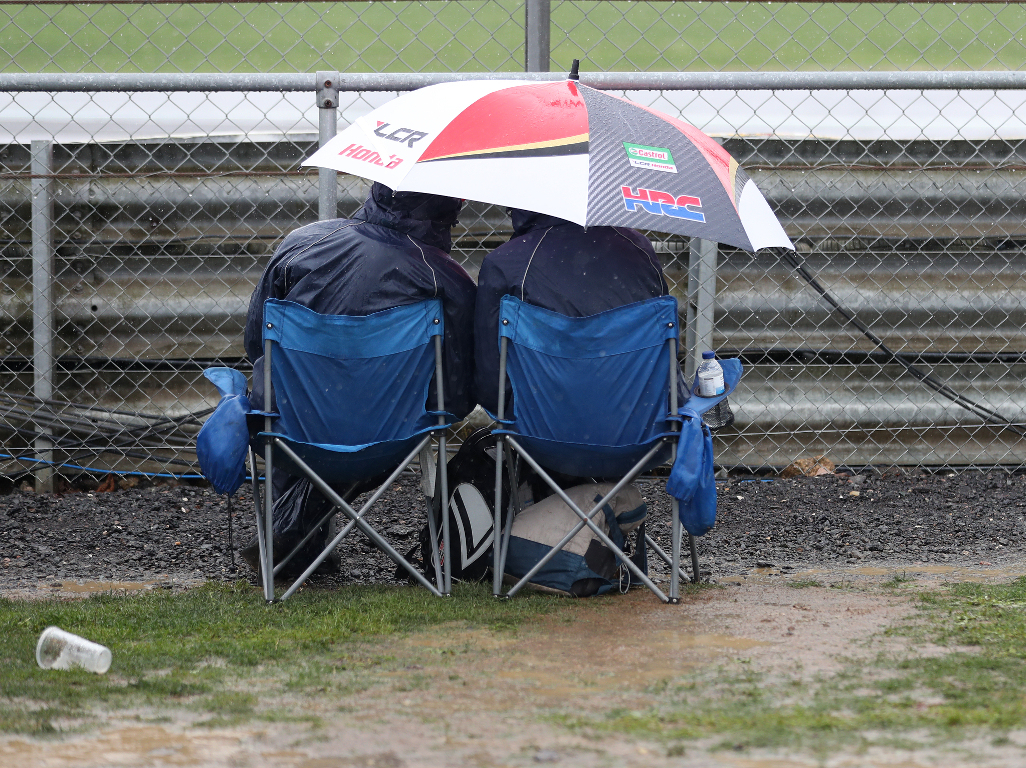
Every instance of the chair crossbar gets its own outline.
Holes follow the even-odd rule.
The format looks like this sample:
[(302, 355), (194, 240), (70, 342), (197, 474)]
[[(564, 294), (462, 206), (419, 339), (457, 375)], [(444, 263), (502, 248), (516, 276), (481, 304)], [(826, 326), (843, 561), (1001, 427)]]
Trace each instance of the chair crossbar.
[[(672, 568), (672, 562), (671, 558), (650, 535), (646, 533), (645, 538), (646, 543), (663, 562)], [(678, 566), (678, 574), (690, 582), (695, 583), (692, 579), (683, 569)]]
[[(657, 444), (607, 493), (587, 515), (589, 520), (621, 490), (639, 474), (644, 465), (659, 448)], [(524, 582), (534, 575), (573, 539), (588, 523), (582, 520), (556, 544), (528, 574), (520, 580)], [(580, 515), (576, 507), (568, 498), (563, 490), (543, 470), (539, 470), (541, 475), (550, 487)], [(500, 564), (500, 568), (504, 570), (511, 526), (512, 514), (507, 520)], [(514, 455), (522, 454), (534, 468), (539, 466), (520, 444), (509, 438), (514, 447)]]
[[(429, 581), (364, 520), (363, 516), (394, 482), (430, 440), (430, 435), (420, 441), (392, 473), (362, 506), (357, 512), (333, 489), (319, 476), (286, 444), (278, 438), (274, 438), (275, 447), (283, 452), (311, 481), (326, 498), (351, 519), (352, 524), (358, 526), (366, 536), (398, 565), (404, 568), (423, 586), (437, 596), (442, 596), (442, 592)], [(325, 548), (321, 553), (296, 580), (282, 596), (280, 600), (285, 600), (297, 590), (351, 529), (353, 525), (347, 525)]]
[(523, 577), (505, 595), (510, 598), (543, 567), (581, 530), (586, 526), (609, 548), (619, 555), (623, 564), (658, 597), (665, 603), (670, 600), (611, 539), (608, 535), (597, 526), (592, 518), (624, 487), (639, 475), (647, 462), (661, 447), (658, 443), (586, 514), (575, 504), (565, 492), (525, 450), (511, 436), (505, 436), (510, 444), (568, 506), (582, 521), (558, 543)]

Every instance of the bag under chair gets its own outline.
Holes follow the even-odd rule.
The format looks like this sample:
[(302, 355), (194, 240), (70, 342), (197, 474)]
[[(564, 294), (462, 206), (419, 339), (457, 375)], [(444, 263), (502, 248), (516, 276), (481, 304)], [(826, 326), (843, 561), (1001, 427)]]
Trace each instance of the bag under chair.
[[(576, 597), (599, 595), (630, 584), (630, 576), (617, 553), (605, 545), (590, 528), (584, 527), (528, 582), (536, 588)], [(551, 495), (519, 512), (513, 520), (505, 564), (505, 577), (514, 583), (527, 573), (579, 523), (579, 516), (557, 495)], [(622, 551), (626, 549), (627, 536), (641, 526), (648, 514), (646, 504), (636, 486), (628, 485), (604, 505), (596, 523)], [(567, 489), (566, 493), (579, 508), (587, 509), (600, 501), (615, 485), (611, 483), (587, 483)]]

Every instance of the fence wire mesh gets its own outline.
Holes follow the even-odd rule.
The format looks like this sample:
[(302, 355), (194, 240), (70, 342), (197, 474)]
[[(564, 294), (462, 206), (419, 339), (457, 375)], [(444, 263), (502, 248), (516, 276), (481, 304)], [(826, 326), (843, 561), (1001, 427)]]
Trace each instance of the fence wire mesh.
[[(1025, 461), (1019, 430), (995, 425), (910, 374), (909, 365), (1016, 424), (1024, 423), (1026, 183), (1026, 91), (860, 91), (627, 91), (620, 94), (679, 117), (718, 137), (758, 184), (796, 244), (798, 259), (834, 300), (873, 332), (901, 361), (850, 323), (779, 254), (720, 250), (713, 346), (744, 361), (747, 373), (733, 400), (735, 428), (717, 435), (717, 458), (726, 465), (781, 466), (802, 455), (821, 454), (846, 465), (998, 465), (1019, 470)], [(270, 253), (286, 233), (317, 218), (317, 174), (299, 166), (316, 146), (318, 117), (313, 92), (0, 92), (0, 328), (0, 453), (31, 458), (45, 434), (57, 461), (104, 470), (194, 472), (194, 433), (217, 397), (200, 372), (216, 362), (246, 369), (241, 334), (250, 293)], [(523, 68), (525, 47), (522, 4), (479, 2), (0, 5), (0, 47), (4, 72), (382, 71), (514, 71)], [(1026, 15), (1019, 4), (588, 3), (565, 0), (550, 5), (553, 69), (580, 57), (589, 70), (740, 70), (1019, 69)], [(53, 254), (54, 375), (49, 403), (33, 399), (32, 188), (32, 141), (52, 141)], [(460, 217), (453, 254), (474, 276), (484, 254), (510, 237), (509, 217), (498, 207), (469, 203)], [(690, 247), (686, 239), (651, 233), (675, 295), (686, 298)], [(341, 93), (339, 127), (395, 96), (394, 92)], [(367, 193), (365, 180), (340, 176), (338, 216), (353, 214)], [(34, 463), (0, 457), (0, 473), (17, 477)]]

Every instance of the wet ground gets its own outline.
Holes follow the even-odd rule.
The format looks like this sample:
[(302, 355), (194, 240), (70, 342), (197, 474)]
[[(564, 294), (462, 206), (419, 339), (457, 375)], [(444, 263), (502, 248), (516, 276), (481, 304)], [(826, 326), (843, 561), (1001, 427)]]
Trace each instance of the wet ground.
[[(909, 616), (914, 609), (907, 593), (881, 588), (883, 580), (898, 574), (915, 579), (918, 588), (932, 588), (949, 579), (1004, 580), (1026, 569), (936, 566), (913, 572), (839, 565), (810, 572), (780, 574), (770, 568), (733, 580), (732, 585), (688, 595), (681, 606), (665, 606), (640, 589), (619, 597), (582, 602), (571, 623), (556, 613), (515, 635), (458, 624), (347, 647), (351, 678), (329, 694), (296, 696), (275, 679), (253, 679), (249, 687), (273, 707), (277, 717), (231, 725), (200, 725), (201, 716), (184, 708), (119, 712), (102, 726), (52, 739), (0, 737), (0, 764), (65, 768), (220, 766), (263, 768), (467, 768), (556, 764), (586, 768), (669, 766), (685, 768), (998, 768), (1022, 766), (1026, 749), (1026, 734), (1013, 733), (1000, 742), (982, 738), (951, 744), (906, 738), (902, 746), (884, 744), (813, 754), (776, 748), (731, 749), (710, 738), (682, 742), (600, 727), (604, 713), (646, 712), (675, 690), (713, 685), (736, 676), (759, 676), (760, 684), (784, 691), (813, 683), (851, 663), (881, 654), (943, 654), (944, 649), (925, 645), (910, 651), (909, 640), (882, 631)], [(598, 730), (567, 727), (581, 716), (598, 718)], [(824, 585), (795, 589), (815, 577)], [(303, 713), (291, 722), (282, 712)]]
[[(353, 673), (342, 694), (298, 696), (276, 679), (249, 681), (261, 700), (294, 715), (197, 728), (201, 716), (185, 707), (120, 712), (78, 733), (73, 722), (58, 740), (0, 736), (0, 764), (68, 768), (199, 766), (330, 768), (432, 768), (541, 765), (716, 768), (927, 768), (1020, 766), (1026, 762), (1026, 734), (1012, 733), (1003, 741), (979, 740), (846, 749), (820, 755), (764, 749), (733, 751), (710, 739), (678, 744), (637, 732), (589, 731), (566, 726), (583, 713), (632, 712), (658, 706), (668, 681), (708, 685), (742, 671), (760, 675), (767, 685), (804, 686), (878, 653), (919, 655), (946, 652), (884, 632), (913, 613), (911, 592), (953, 581), (1006, 581), (1026, 572), (1021, 546), (1026, 508), (1026, 477), (969, 472), (960, 474), (831, 475), (785, 480), (737, 476), (718, 483), (719, 517), (715, 530), (698, 541), (705, 578), (722, 586), (687, 595), (681, 606), (665, 606), (643, 590), (584, 602), (572, 623), (555, 614), (516, 636), (459, 625), (353, 646), (347, 654), (389, 661)], [(45, 496), (22, 490), (0, 497), (0, 593), (11, 596), (76, 596), (101, 591), (117, 593), (215, 579), (254, 578), (234, 551), (253, 534), (251, 498), (245, 490), (234, 500), (231, 530), (225, 500), (204, 487), (166, 484), (119, 488), (112, 478), (104, 487)], [(414, 478), (387, 494), (375, 521), (403, 552), (415, 543), (423, 506)], [(340, 574), (315, 578), (315, 585), (394, 582), (394, 566), (360, 536), (342, 545)], [(656, 480), (642, 483), (655, 536), (666, 543), (668, 503)], [(666, 569), (652, 566), (656, 582), (665, 582)], [(897, 576), (909, 590), (883, 587)]]
[[(914, 647), (884, 632), (913, 611), (910, 597), (881, 587), (898, 576), (916, 589), (963, 580), (1005, 581), (1026, 573), (1021, 541), (1026, 524), (1026, 477), (968, 472), (959, 474), (828, 475), (787, 480), (736, 476), (718, 483), (718, 524), (698, 542), (704, 578), (722, 587), (687, 596), (681, 606), (665, 606), (644, 591), (580, 602), (585, 609), (573, 623), (554, 615), (515, 637), (457, 625), (354, 647), (351, 655), (390, 659), (369, 674), (354, 672), (345, 696), (289, 694), (279, 680), (252, 681), (261, 696), (296, 719), (256, 719), (232, 725), (196, 727), (202, 716), (182, 707), (111, 714), (102, 727), (69, 724), (59, 740), (0, 736), (0, 764), (68, 768), (211, 766), (266, 768), (431, 768), (539, 765), (716, 768), (900, 768), (1016, 767), (1026, 764), (1026, 734), (1012, 733), (1005, 739), (877, 746), (817, 755), (776, 750), (725, 750), (713, 740), (688, 741), (685, 746), (639, 733), (594, 732), (566, 726), (582, 715), (642, 711), (659, 702), (668, 680), (703, 685), (739, 670), (752, 671), (770, 684), (803, 685), (877, 653), (943, 653), (943, 648)], [(231, 518), (225, 498), (198, 484), (138, 484), (109, 478), (58, 494), (36, 494), (26, 487), (0, 497), (0, 595), (30, 598), (130, 592), (217, 579), (255, 578), (236, 553), (253, 532), (252, 499), (245, 487), (233, 500)], [(388, 493), (372, 519), (403, 553), (416, 543), (425, 508), (416, 478), (408, 477)], [(338, 584), (396, 582), (394, 566), (361, 536), (352, 536), (340, 547), (341, 573), (313, 578), (313, 588), (331, 589)], [(658, 479), (640, 483), (649, 508), (649, 531), (667, 544), (669, 504)], [(655, 561), (651, 574), (665, 586), (667, 569)]]
[[(717, 581), (769, 569), (786, 573), (826, 566), (997, 566), (1019, 560), (1026, 523), (1026, 476), (973, 472), (937, 474), (897, 472), (779, 479), (736, 477), (718, 483), (718, 521), (712, 532), (697, 540), (703, 579)], [(245, 485), (233, 499), (230, 523), (227, 499), (198, 484), (150, 484), (121, 488), (112, 478), (93, 489), (43, 495), (20, 489), (0, 497), (0, 591), (75, 593), (82, 582), (117, 582), (134, 586), (254, 577), (236, 553), (255, 534), (252, 498)], [(368, 517), (401, 553), (412, 549), (424, 520), (424, 500), (412, 475), (382, 497), (379, 510)], [(327, 586), (344, 583), (396, 583), (395, 566), (361, 535), (352, 535), (340, 545), (341, 567), (339, 574), (315, 577), (315, 583)], [(650, 511), (648, 530), (664, 547), (668, 544), (669, 502), (658, 479), (640, 483)], [(654, 577), (668, 572), (657, 560), (651, 559)]]

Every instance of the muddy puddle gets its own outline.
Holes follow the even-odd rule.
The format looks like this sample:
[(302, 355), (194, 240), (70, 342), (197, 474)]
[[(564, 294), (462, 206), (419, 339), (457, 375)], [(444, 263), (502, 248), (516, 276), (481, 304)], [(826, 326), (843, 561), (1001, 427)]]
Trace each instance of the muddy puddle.
[(0, 765), (29, 768), (76, 766), (174, 766), (217, 765), (237, 753), (241, 734), (194, 731), (184, 733), (177, 729), (160, 726), (125, 726), (87, 738), (71, 739), (62, 743), (45, 743), (14, 738), (0, 741)]
[(695, 620), (680, 606), (665, 605), (639, 589), (605, 604), (579, 605), (572, 623), (557, 617), (546, 617), (538, 626), (511, 636), (455, 626), (440, 628), (401, 642), (409, 650), (459, 654), (459, 673), (489, 679), (489, 690), (507, 689), (500, 700), (514, 693), (527, 695), (543, 704), (558, 704), (570, 697), (636, 691), (663, 680), (680, 677), (720, 659), (772, 644), (764, 640), (713, 631)]
[(718, 583), (728, 585), (791, 582), (818, 582), (829, 586), (841, 582), (876, 584), (890, 580), (913, 581), (925, 583), (964, 582), (991, 583), (1007, 582), (1026, 575), (1026, 564), (996, 565), (984, 561), (976, 565), (940, 565), (918, 564), (845, 566), (810, 568), (798, 570), (785, 570), (774, 567), (759, 567), (746, 574), (727, 576), (717, 579)]
[(73, 580), (57, 578), (45, 580), (32, 584), (9, 585), (0, 589), (0, 596), (19, 599), (72, 598), (84, 598), (100, 594), (125, 595), (138, 594), (155, 589), (184, 589), (196, 587), (203, 583), (202, 579), (191, 577), (161, 577), (144, 580)]
[(58, 591), (73, 594), (94, 594), (107, 592), (114, 593), (128, 593), (137, 592), (153, 588), (155, 582), (89, 581), (78, 582), (65, 580), (58, 582), (51, 582), (50, 587)]

